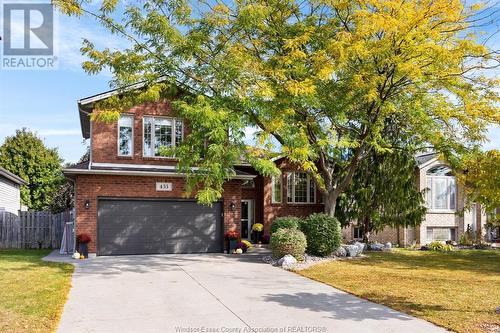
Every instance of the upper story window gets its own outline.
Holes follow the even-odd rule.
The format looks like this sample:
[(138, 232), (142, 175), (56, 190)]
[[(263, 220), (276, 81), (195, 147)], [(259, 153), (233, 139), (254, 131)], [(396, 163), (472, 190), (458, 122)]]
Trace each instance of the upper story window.
[(252, 178), (251, 180), (247, 180), (243, 181), (242, 186), (244, 188), (255, 188), (255, 182)]
[(281, 176), (276, 176), (278, 177), (272, 177), (272, 203), (281, 203), (282, 201), (282, 187)]
[(144, 117), (143, 122), (143, 155), (147, 157), (160, 156), (160, 147), (164, 146), (167, 147), (172, 147), (181, 142), (182, 142), (183, 138), (184, 125), (182, 120), (173, 118), (157, 117)]
[(427, 186), (426, 201), (427, 207), (432, 210), (456, 210), (456, 181), (450, 168), (446, 166), (437, 166), (428, 170), (426, 174), (426, 182)]
[(133, 127), (134, 117), (131, 115), (121, 115), (118, 122), (118, 156), (133, 156)]
[(306, 173), (302, 172), (292, 172), (287, 175), (287, 203), (316, 203), (316, 193), (314, 180)]

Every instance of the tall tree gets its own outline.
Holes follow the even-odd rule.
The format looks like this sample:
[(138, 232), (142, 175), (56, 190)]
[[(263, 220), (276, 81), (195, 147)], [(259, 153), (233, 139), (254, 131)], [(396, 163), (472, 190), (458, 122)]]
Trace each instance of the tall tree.
[(336, 214), (343, 225), (347, 225), (357, 220), (357, 225), (362, 228), (363, 236), (363, 241), (368, 242), (373, 232), (381, 231), (386, 227), (401, 227), (416, 226), (420, 224), (425, 216), (426, 210), (424, 205), (423, 192), (419, 191), (417, 183), (417, 165), (414, 157), (410, 151), (400, 150), (393, 153), (379, 153), (373, 150), (368, 154), (368, 158), (362, 160), (354, 175), (352, 182), (344, 193), (340, 195)]
[[(66, 179), (59, 187), (55, 193), (49, 208), (51, 212), (56, 213), (62, 212), (74, 208), (74, 184), (72, 180)], [(86, 151), (77, 163), (78, 164), (89, 161), (90, 157), (90, 148), (88, 145)], [(67, 163), (64, 167), (71, 167), (71, 163)]]
[(500, 154), (499, 150), (482, 151), (478, 150), (472, 152), (464, 157), (461, 165), (462, 171), (457, 174), (458, 181), (464, 186), (465, 192), (465, 196), (469, 205), (473, 203), (480, 203), (488, 214), (489, 222), (495, 226), (500, 227)]
[(30, 209), (37, 210), (45, 210), (49, 207), (57, 190), (65, 180), (61, 168), (61, 160), (56, 149), (51, 149), (46, 147), (41, 139), (34, 133), (25, 128), (16, 131), (15, 135), (6, 138), (2, 146), (0, 146), (0, 166), (21, 177), (29, 183), (25, 186), (22, 186), (20, 190), (22, 203)]
[[(81, 50), (89, 59), (82, 66), (91, 75), (109, 69), (113, 74), (112, 85), (122, 92), (98, 105), (93, 120), (113, 121), (133, 104), (165, 98), (162, 92), (174, 86), (186, 93), (174, 104), (177, 111), (191, 122), (192, 133), (176, 153), (180, 160), (179, 169), (187, 174), (188, 190), (198, 188), (197, 198), (204, 203), (214, 201), (222, 194), (222, 183), (234, 173), (232, 165), (242, 154), (259, 170), (265, 174), (277, 172), (270, 159), (244, 152), (243, 129), (249, 125), (258, 128), (258, 144), (269, 149), (277, 141), (283, 155), (314, 176), (324, 196), (326, 213), (334, 214), (338, 196), (348, 188), (357, 169), (372, 149), (389, 152), (395, 149), (381, 133), (387, 118), (398, 119), (397, 126), (413, 140), (427, 143), (439, 151), (457, 153), (481, 140), (489, 123), (499, 123), (497, 79), (487, 71), (498, 66), (498, 54), (479, 42), (469, 29), (496, 17), (478, 4), (467, 8), (461, 0), (365, 0), (351, 1), (343, 0), (313, 1), (251, 0), (231, 2), (193, 2), (185, 0), (149, 0), (123, 7), (113, 0), (103, 1), (100, 7), (91, 6), (90, 0), (54, 0), (56, 6), (69, 15), (91, 15), (112, 32), (128, 39), (130, 47), (122, 50), (98, 49), (87, 39)], [(142, 89), (134, 90), (129, 85), (142, 80)]]

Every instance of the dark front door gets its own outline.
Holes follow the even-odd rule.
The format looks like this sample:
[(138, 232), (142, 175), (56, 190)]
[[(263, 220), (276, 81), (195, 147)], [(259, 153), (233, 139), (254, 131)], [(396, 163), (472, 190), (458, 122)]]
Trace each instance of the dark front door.
[(98, 210), (98, 232), (97, 247), (98, 255), (152, 254), (161, 253), (187, 253), (222, 252), (222, 210), (221, 203), (214, 203), (211, 207), (197, 204), (195, 201), (151, 200), (129, 199), (125, 200), (115, 199), (100, 199)]
[(253, 223), (254, 207), (253, 203), (255, 202), (252, 200), (242, 200), (241, 205), (241, 237), (244, 239), (249, 239), (251, 235), (251, 230)]

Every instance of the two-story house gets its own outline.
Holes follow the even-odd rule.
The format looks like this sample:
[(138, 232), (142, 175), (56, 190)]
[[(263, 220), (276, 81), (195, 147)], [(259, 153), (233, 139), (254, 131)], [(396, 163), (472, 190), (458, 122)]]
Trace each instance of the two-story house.
[(95, 103), (117, 93), (112, 91), (79, 100), (78, 105), (83, 138), (90, 140), (90, 161), (63, 170), (65, 175), (75, 182), (76, 233), (88, 233), (93, 240), (89, 245), (89, 251), (102, 255), (173, 253), (221, 252), (224, 246), (223, 235), (230, 230), (238, 230), (243, 238), (250, 238), (252, 223), (263, 223), (267, 232), (273, 219), (278, 216), (292, 215), (303, 216), (323, 210), (320, 195), (313, 180), (305, 173), (296, 171), (285, 159), (276, 159), (276, 163), (283, 171), (281, 176), (273, 178), (260, 176), (250, 165), (243, 163), (235, 166), (236, 175), (225, 183), (222, 199), (211, 206), (200, 205), (192, 198), (185, 198), (185, 176), (176, 171), (176, 159), (160, 156), (159, 146), (176, 146), (189, 134), (188, 124), (174, 113), (168, 101), (139, 105), (122, 114), (117, 123), (92, 122), (89, 117), (91, 113), (98, 112), (94, 108)]
[[(250, 238), (252, 225), (257, 222), (263, 223), (267, 234), (273, 220), (279, 216), (306, 216), (314, 212), (323, 212), (321, 195), (314, 182), (306, 173), (297, 171), (285, 158), (277, 158), (275, 162), (282, 172), (279, 177), (264, 177), (243, 161), (235, 166), (236, 175), (225, 183), (222, 199), (211, 206), (200, 205), (192, 198), (185, 198), (185, 176), (176, 171), (176, 159), (159, 155), (159, 147), (176, 145), (189, 135), (188, 124), (174, 113), (168, 101), (138, 105), (123, 113), (117, 123), (92, 122), (89, 116), (95, 111), (94, 104), (113, 95), (117, 91), (111, 91), (79, 100), (78, 105), (82, 134), (84, 138), (90, 140), (90, 161), (64, 169), (64, 174), (75, 182), (76, 233), (88, 233), (93, 240), (89, 245), (89, 250), (99, 255), (221, 252), (224, 246), (223, 235), (230, 230), (238, 230), (243, 238)], [(420, 191), (427, 188), (426, 197), (428, 212), (422, 224), (415, 228), (388, 228), (372, 236), (373, 240), (396, 243), (405, 246), (415, 243), (424, 244), (434, 240), (456, 240), (469, 226), (472, 231), (484, 232), (485, 217), (477, 205), (463, 215), (457, 214), (464, 206), (463, 191), (458, 188), (454, 177), (449, 168), (432, 154), (425, 154), (417, 157), (418, 168), (416, 172)], [(359, 239), (362, 235), (361, 229), (354, 224), (342, 230), (345, 240)]]

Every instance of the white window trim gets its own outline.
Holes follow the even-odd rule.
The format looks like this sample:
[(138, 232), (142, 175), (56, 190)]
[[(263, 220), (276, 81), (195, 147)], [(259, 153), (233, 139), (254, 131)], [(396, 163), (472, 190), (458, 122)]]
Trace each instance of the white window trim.
[(127, 117), (132, 119), (132, 123), (131, 128), (132, 126), (131, 141), (131, 153), (127, 155), (123, 154), (120, 153), (120, 124), (118, 120), (117, 124), (117, 156), (122, 157), (133, 157), (134, 155), (134, 138), (135, 128), (134, 130), (135, 124), (135, 119), (134, 114), (129, 114), (125, 113), (120, 115), (120, 119), (122, 117)]
[[(175, 147), (177, 145), (175, 132), (176, 122), (179, 121), (182, 123), (181, 140), (184, 141), (184, 123), (183, 119), (171, 117), (159, 116), (148, 115), (144, 115), (142, 119), (142, 152), (143, 158), (156, 159), (175, 159), (175, 156), (156, 156), (154, 151), (155, 141), (154, 127), (155, 119), (167, 119), (171, 120), (172, 128), (172, 147)], [(151, 143), (152, 155), (146, 155), (145, 153), (146, 151), (144, 143), (145, 129), (145, 118), (149, 118), (153, 119), (153, 126), (151, 134)]]
[[(310, 189), (311, 183), (315, 181), (310, 177), (310, 175), (304, 172), (289, 172), (287, 175), (287, 196), (286, 201), (288, 204), (301, 205), (307, 205), (316, 204), (317, 200), (317, 192), (315, 187), (314, 196), (314, 200), (312, 203), (310, 200)], [(307, 202), (296, 202), (295, 199), (295, 183), (294, 179), (296, 173), (305, 173), (307, 177), (307, 184), (306, 188), (307, 194)], [(289, 180), (290, 182), (291, 180), (292, 187), (291, 192), (292, 202), (288, 201)]]
[[(457, 183), (455, 177), (451, 176), (440, 176), (426, 175), (426, 189), (430, 191), (430, 203), (428, 199), (427, 201), (428, 196), (426, 194), (426, 202), (428, 213), (454, 213), (457, 211), (458, 199), (458, 192)], [(435, 186), (434, 179), (445, 179), (448, 188), (448, 181), (453, 180), (455, 188), (455, 208), (434, 208), (434, 196), (436, 192), (434, 188)], [(450, 204), (450, 193), (447, 193), (447, 200), (446, 200), (448, 207)], [(431, 180), (431, 188), (428, 187), (428, 180)]]
[(280, 181), (280, 196), (281, 200), (280, 201), (276, 201), (274, 197), (275, 182), (277, 177), (273, 176), (272, 175), (271, 182), (271, 190), (272, 188), (271, 197), (271, 202), (274, 204), (281, 204), (283, 201), (283, 182), (282, 175), (279, 175), (278, 177)]

